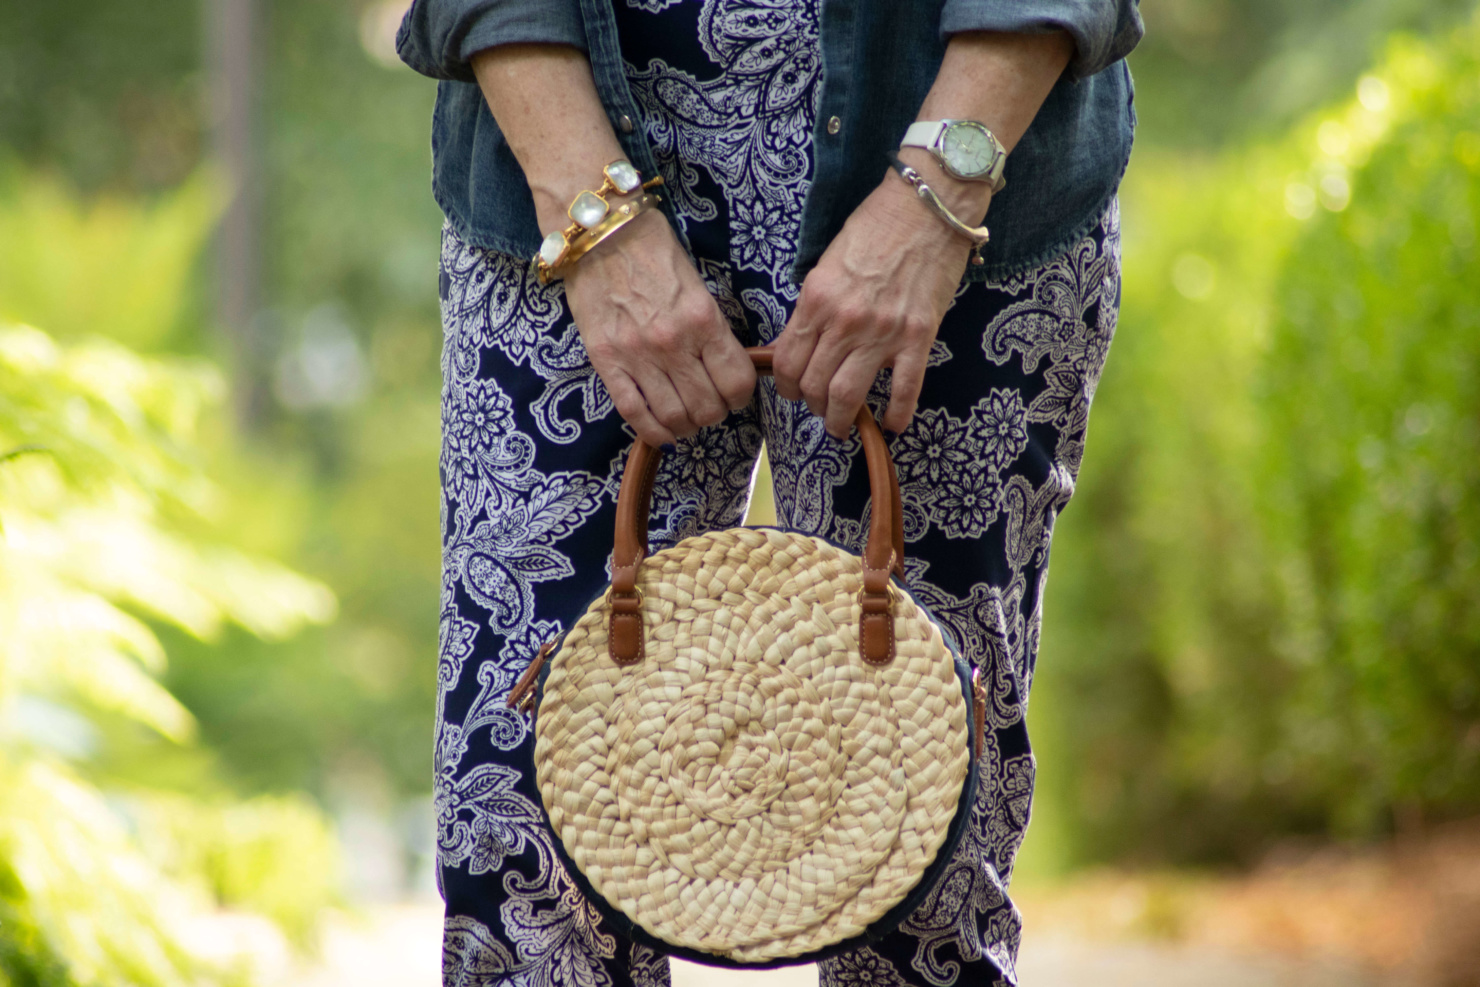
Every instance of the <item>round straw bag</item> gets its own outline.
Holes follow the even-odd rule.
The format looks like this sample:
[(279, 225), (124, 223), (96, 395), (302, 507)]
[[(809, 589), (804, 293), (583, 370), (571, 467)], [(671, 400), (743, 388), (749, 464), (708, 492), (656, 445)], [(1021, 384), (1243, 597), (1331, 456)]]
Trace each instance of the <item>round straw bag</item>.
[[(563, 862), (591, 903), (624, 934), (664, 952), (715, 965), (761, 967), (813, 961), (883, 936), (915, 909), (955, 849), (974, 794), (973, 746), (981, 741), (981, 691), (935, 619), (904, 589), (901, 510), (893, 463), (872, 414), (866, 406), (857, 418), (874, 504), (863, 559), (823, 539), (794, 531), (743, 527), (692, 537), (648, 557), (646, 539), (651, 490), (661, 453), (639, 440), (628, 458), (618, 499), (612, 584), (560, 641), (550, 642), (516, 685), (508, 703), (536, 707), (534, 760), (539, 791)], [(750, 350), (759, 371), (770, 370), (770, 350)]]

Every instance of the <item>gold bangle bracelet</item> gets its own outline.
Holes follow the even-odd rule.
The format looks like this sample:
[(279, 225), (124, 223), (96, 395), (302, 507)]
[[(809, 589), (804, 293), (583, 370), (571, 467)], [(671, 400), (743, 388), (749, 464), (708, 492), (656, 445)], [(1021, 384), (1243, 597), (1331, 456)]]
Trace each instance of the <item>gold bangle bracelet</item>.
[(542, 283), (549, 283), (554, 271), (575, 259), (571, 254), (571, 246), (592, 228), (601, 225), (611, 214), (611, 204), (607, 196), (628, 194), (651, 189), (664, 183), (660, 175), (643, 182), (639, 173), (626, 159), (616, 159), (603, 168), (603, 181), (597, 189), (580, 192), (567, 209), (570, 225), (545, 236), (534, 259)]
[(613, 209), (599, 222), (572, 239), (556, 264), (550, 265), (541, 260), (537, 264), (540, 283), (546, 284), (553, 280), (564, 276), (563, 272), (619, 229), (658, 205), (662, 197), (655, 193), (645, 193), (640, 196)]

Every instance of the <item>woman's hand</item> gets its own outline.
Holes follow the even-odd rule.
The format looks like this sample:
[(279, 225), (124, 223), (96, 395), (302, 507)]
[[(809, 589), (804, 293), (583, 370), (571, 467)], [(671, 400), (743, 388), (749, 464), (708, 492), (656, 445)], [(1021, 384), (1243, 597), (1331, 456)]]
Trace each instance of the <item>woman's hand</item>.
[[(969, 245), (918, 199), (908, 184), (892, 173), (854, 212), (805, 281), (792, 318), (777, 342), (774, 364), (778, 392), (790, 399), (804, 398), (832, 436), (844, 438), (879, 369), (893, 366), (892, 396), (882, 424), (896, 433), (908, 426), (919, 396), (930, 349), (969, 257)], [(1042, 33), (961, 32), (951, 36), (940, 71), (916, 119), (972, 119), (986, 124), (1011, 152), (1075, 52), (1074, 42), (1066, 32)], [(956, 217), (976, 226), (988, 207), (991, 193), (985, 183), (957, 181), (946, 176), (928, 151), (902, 148), (900, 157), (922, 175)]]
[(693, 435), (699, 428), (717, 423), (749, 402), (757, 378), (752, 364), (661, 212), (651, 211), (638, 217), (575, 264), (565, 279), (567, 302), (592, 364), (611, 395), (616, 409), (644, 441), (656, 447)]
[[(883, 422), (884, 429), (902, 433), (915, 412), (932, 343), (965, 269), (971, 244), (936, 216), (905, 181), (892, 173), (854, 212), (804, 282), (791, 319), (775, 345), (774, 371), (778, 393), (791, 400), (804, 399), (832, 436), (844, 440), (880, 368), (893, 367), (891, 397)], [(984, 209), (985, 185), (975, 193)]]
[[(639, 216), (579, 260), (565, 277), (566, 301), (594, 368), (604, 382), (619, 413), (645, 442), (658, 447), (722, 421), (728, 411), (747, 404), (755, 384), (755, 370), (661, 212), (653, 211)], [(567, 208), (579, 191), (598, 187), (605, 164), (625, 157), (596, 89), (585, 52), (562, 45), (506, 44), (480, 51), (470, 60), (490, 109), (525, 172), (542, 232), (568, 226)]]

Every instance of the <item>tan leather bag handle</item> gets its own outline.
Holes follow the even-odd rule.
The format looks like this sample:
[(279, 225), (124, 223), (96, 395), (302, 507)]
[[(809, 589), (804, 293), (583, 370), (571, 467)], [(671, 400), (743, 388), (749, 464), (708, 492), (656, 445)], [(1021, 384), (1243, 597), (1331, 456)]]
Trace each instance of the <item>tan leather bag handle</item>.
[[(886, 664), (894, 655), (894, 631), (889, 580), (890, 572), (904, 579), (903, 527), (902, 508), (897, 476), (888, 448), (870, 409), (865, 404), (855, 420), (865, 454), (873, 504), (888, 503), (889, 510), (872, 510), (863, 556), (864, 582), (861, 598), (860, 647), (864, 660), (874, 664)], [(618, 498), (614, 537), (613, 576), (610, 594), (609, 647), (611, 657), (620, 664), (633, 664), (643, 657), (641, 602), (636, 585), (638, 567), (648, 551), (647, 534), (653, 485), (662, 452), (638, 438), (627, 459)], [(771, 374), (773, 351), (767, 347), (746, 349), (759, 374)]]

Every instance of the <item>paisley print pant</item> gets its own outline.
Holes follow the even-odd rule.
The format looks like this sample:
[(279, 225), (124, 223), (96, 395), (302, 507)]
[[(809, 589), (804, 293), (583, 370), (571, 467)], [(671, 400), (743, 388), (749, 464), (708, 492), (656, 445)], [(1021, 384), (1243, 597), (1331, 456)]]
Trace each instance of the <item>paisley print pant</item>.
[[(441, 459), (443, 556), (435, 789), (440, 883), (445, 899), (444, 982), (449, 987), (644, 987), (669, 983), (667, 960), (612, 931), (578, 892), (556, 858), (538, 806), (529, 722), (504, 700), (542, 642), (569, 626), (608, 582), (615, 503), (623, 457), (633, 438), (589, 363), (558, 283), (541, 287), (528, 260), (473, 248), (445, 227), (439, 273), (444, 333)], [(1028, 818), (1035, 769), (1023, 718), (1039, 637), (1043, 585), (1053, 522), (1070, 497), (1082, 455), (1089, 407), (1113, 334), (1119, 302), (1119, 214), (1113, 202), (1095, 227), (1056, 261), (1005, 281), (964, 286), (940, 327), (916, 417), (891, 443), (904, 501), (909, 583), (990, 683), (989, 726), (971, 824), (947, 871), (920, 909), (885, 941), (820, 963), (822, 983), (849, 987), (1013, 983), (1020, 922), (1006, 889)], [(631, 85), (701, 275), (745, 345), (768, 343), (782, 331), (798, 292), (787, 276), (808, 175), (818, 78), (816, 0), (618, 1), (618, 22)], [(653, 493), (653, 550), (695, 533), (741, 523), (763, 441), (773, 467), (778, 523), (861, 549), (869, 490), (856, 435), (838, 444), (804, 406), (781, 400), (767, 378), (748, 407), (684, 443), (663, 461)], [(868, 398), (877, 412), (887, 403), (890, 381), (885, 370)]]

